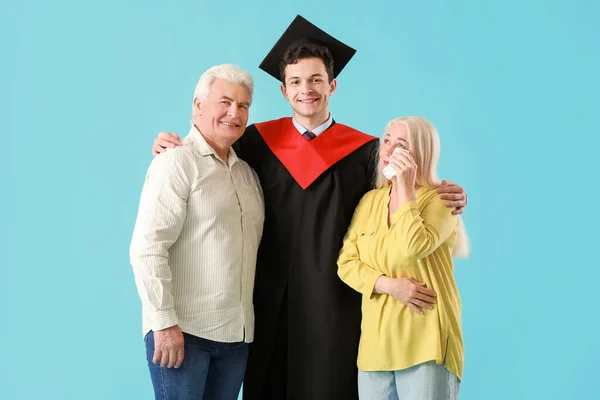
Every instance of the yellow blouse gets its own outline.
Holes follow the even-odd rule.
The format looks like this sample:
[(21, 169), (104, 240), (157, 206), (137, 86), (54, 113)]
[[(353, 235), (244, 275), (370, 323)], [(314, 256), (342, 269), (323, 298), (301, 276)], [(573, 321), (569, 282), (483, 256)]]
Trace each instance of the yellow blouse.
[[(369, 191), (363, 196), (355, 212), (338, 258), (338, 275), (349, 286), (363, 294), (361, 333), (358, 358), (358, 368), (363, 371), (391, 371), (404, 369), (433, 359), (439, 364), (445, 361), (446, 368), (461, 380), (464, 359), (461, 323), (461, 305), (458, 291), (453, 275), (452, 249), (456, 241), (458, 229), (458, 216), (452, 215), (452, 209), (446, 206), (434, 189), (422, 187), (416, 193), (416, 201), (409, 201), (397, 209), (393, 215), (391, 227), (388, 228), (388, 208), (391, 186)], [(375, 282), (382, 275), (393, 278), (410, 277), (424, 283), (438, 295), (433, 310), (423, 309), (424, 315), (418, 314), (390, 295), (373, 293)]]

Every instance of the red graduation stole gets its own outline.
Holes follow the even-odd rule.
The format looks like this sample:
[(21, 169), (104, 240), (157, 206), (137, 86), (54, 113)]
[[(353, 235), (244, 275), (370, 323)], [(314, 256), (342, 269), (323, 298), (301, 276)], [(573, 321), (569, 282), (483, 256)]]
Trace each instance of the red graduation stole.
[(313, 140), (308, 141), (301, 135), (293, 124), (291, 117), (254, 124), (267, 145), (300, 186), (305, 189), (309, 186), (321, 175), (337, 162), (353, 152), (366, 143), (376, 138), (344, 125), (336, 123)]

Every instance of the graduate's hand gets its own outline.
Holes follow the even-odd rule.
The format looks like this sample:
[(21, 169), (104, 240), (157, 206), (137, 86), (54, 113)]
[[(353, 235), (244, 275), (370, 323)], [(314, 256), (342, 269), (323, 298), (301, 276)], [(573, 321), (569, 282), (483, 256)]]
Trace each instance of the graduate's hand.
[(155, 141), (152, 150), (153, 157), (167, 150), (167, 148), (172, 148), (177, 147), (182, 145), (180, 138), (177, 134), (174, 133), (160, 132)]
[(463, 188), (459, 185), (447, 180), (443, 180), (439, 187), (437, 188), (437, 192), (442, 200), (448, 200), (445, 205), (450, 208), (455, 208), (452, 213), (454, 215), (458, 215), (463, 213), (466, 208), (467, 204), (467, 196)]
[(422, 308), (433, 309), (432, 305), (436, 303), (436, 292), (427, 288), (425, 283), (419, 282), (411, 278), (391, 278), (382, 276), (376, 281), (375, 290), (379, 293), (386, 293), (392, 296), (399, 301), (405, 304), (418, 314), (423, 314)]
[(174, 368), (179, 368), (183, 361), (184, 357), (184, 338), (181, 330), (178, 325), (177, 325), (164, 329), (154, 331), (154, 344), (155, 348), (153, 358), (153, 363), (155, 364), (160, 363), (161, 367)]

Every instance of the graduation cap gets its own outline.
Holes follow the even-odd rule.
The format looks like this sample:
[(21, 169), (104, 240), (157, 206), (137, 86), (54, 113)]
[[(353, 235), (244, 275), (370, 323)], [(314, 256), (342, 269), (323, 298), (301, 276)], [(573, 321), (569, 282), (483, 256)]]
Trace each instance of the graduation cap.
[(310, 43), (324, 46), (328, 48), (334, 60), (333, 71), (335, 79), (357, 51), (328, 34), (299, 15), (297, 15), (290, 25), (267, 55), (258, 68), (263, 70), (278, 80), (281, 80), (280, 71), (280, 63), (286, 51), (290, 46), (295, 45)]

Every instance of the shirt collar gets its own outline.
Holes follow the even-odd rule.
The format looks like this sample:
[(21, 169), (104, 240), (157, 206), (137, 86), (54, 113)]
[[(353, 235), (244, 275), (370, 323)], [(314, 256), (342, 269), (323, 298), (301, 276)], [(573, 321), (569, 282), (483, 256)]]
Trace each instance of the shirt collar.
[[(189, 140), (202, 156), (214, 155), (217, 159), (222, 161), (219, 157), (216, 152), (208, 143), (204, 137), (198, 129), (193, 125), (192, 125), (189, 132), (184, 141), (188, 141)], [(240, 159), (232, 148), (230, 147), (228, 155), (228, 162), (229, 166), (231, 166)]]
[[(317, 136), (324, 132), (326, 130), (332, 125), (333, 121), (331, 113), (330, 112), (328, 120), (324, 122), (324, 123), (312, 130), (310, 131), (316, 135)], [(295, 118), (292, 118), (292, 121), (297, 130), (302, 134), (308, 130), (302, 126)]]

